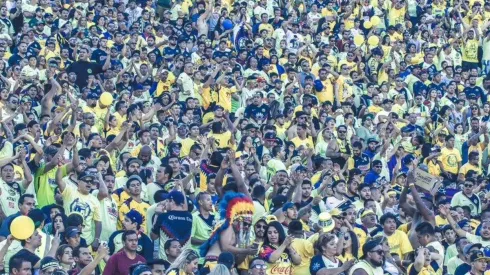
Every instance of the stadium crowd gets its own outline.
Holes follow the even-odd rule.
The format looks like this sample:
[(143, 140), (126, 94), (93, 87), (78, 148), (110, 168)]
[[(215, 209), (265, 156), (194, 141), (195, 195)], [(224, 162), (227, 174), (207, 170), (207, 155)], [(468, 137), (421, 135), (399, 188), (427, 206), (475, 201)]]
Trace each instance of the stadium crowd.
[(0, 274), (25, 275), (161, 275), (246, 275), (383, 275), (479, 275), (490, 274), (490, 162), (489, 154), (490, 106), (490, 1), (476, 0), (152, 0), (3, 0), (0, 9)]

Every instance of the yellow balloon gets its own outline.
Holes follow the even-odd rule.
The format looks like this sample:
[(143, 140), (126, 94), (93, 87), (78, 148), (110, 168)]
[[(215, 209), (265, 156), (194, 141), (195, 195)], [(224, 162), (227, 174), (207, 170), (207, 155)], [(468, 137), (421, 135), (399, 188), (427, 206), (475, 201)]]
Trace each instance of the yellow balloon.
[(376, 36), (371, 36), (370, 38), (369, 36), (368, 43), (370, 46), (374, 46), (378, 45), (379, 41), (379, 38)]
[(368, 21), (365, 21), (363, 25), (365, 27), (363, 28), (369, 29), (373, 26), (372, 22)]
[(113, 97), (110, 93), (106, 92), (105, 92), (101, 94), (100, 99), (100, 103), (105, 106), (109, 106), (111, 105), (113, 101)]
[(18, 240), (25, 240), (29, 238), (33, 235), (35, 228), (35, 226), (33, 220), (27, 216), (19, 216), (14, 219), (10, 225), (10, 231), (13, 237)]
[(360, 46), (364, 41), (364, 37), (361, 35), (358, 35), (354, 36), (354, 43), (358, 46)]
[(380, 17), (376, 16), (372, 16), (374, 17), (371, 17), (370, 22), (371, 22), (373, 26), (375, 26), (379, 25), (381, 21)]

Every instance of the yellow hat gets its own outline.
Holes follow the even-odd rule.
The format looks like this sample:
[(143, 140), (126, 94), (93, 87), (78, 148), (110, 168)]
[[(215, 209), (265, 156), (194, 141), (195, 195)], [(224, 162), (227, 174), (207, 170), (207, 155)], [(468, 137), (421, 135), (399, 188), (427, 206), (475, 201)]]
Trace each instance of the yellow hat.
[(265, 222), (268, 224), (273, 221), (277, 221), (277, 217), (274, 215), (268, 215), (264, 217)]
[(329, 211), (329, 214), (333, 217), (341, 216), (341, 211), (337, 208), (333, 208), (333, 209)]
[(361, 218), (363, 218), (369, 215), (377, 215), (371, 210), (370, 209), (363, 211), (363, 213), (361, 214)]
[(319, 214), (319, 220), (318, 225), (322, 227), (323, 229), (321, 230), (325, 233), (332, 231), (335, 226), (335, 222), (332, 217), (328, 212), (324, 212)]

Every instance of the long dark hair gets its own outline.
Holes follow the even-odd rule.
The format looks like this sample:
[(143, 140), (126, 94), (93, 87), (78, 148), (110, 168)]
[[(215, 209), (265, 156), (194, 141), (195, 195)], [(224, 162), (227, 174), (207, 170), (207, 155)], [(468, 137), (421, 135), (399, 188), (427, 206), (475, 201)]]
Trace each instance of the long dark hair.
[[(354, 258), (358, 259), (359, 249), (360, 247), (358, 239), (356, 234), (352, 231), (348, 231), (347, 233), (348, 233), (351, 239), (351, 251)], [(342, 251), (342, 256), (345, 256), (345, 250)]]
[(277, 231), (279, 235), (279, 239), (277, 243), (282, 244), (286, 238), (286, 235), (283, 228), (282, 224), (277, 221), (272, 221), (272, 222), (268, 224), (265, 230), (264, 245), (272, 245), (270, 242), (269, 238), (268, 240), (268, 235), (267, 233), (270, 227), (274, 227)]
[(237, 148), (237, 151), (243, 151), (244, 147), (245, 147), (244, 145), (246, 141), (246, 140), (249, 136), (247, 135), (246, 135), (242, 136), (242, 137)]
[(63, 213), (58, 213), (53, 217), (51, 227), (52, 225), (52, 233), (54, 236), (57, 232), (57, 230), (54, 226), (54, 221), (55, 221), (57, 217), (61, 217), (64, 228), (66, 230), (68, 226), (67, 223), (67, 216)]

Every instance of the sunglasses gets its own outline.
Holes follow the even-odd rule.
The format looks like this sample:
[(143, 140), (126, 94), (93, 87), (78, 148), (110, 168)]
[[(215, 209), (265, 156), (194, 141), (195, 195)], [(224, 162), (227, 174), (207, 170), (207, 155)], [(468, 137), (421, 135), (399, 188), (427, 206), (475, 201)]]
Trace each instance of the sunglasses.
[(468, 188), (472, 188), (474, 186), (470, 184), (464, 184), (464, 187)]
[(347, 132), (345, 131), (338, 131), (339, 135), (341, 132), (343, 134)]
[(262, 228), (264, 229), (268, 226), (266, 225), (257, 225), (255, 226), (257, 229), (261, 229)]
[(264, 265), (260, 264), (256, 264), (255, 266), (254, 264), (252, 268), (254, 269), (258, 269), (265, 270), (267, 269), (267, 265), (263, 264)]
[(384, 255), (386, 253), (382, 250), (375, 250), (370, 252), (378, 253), (376, 254), (380, 255)]

